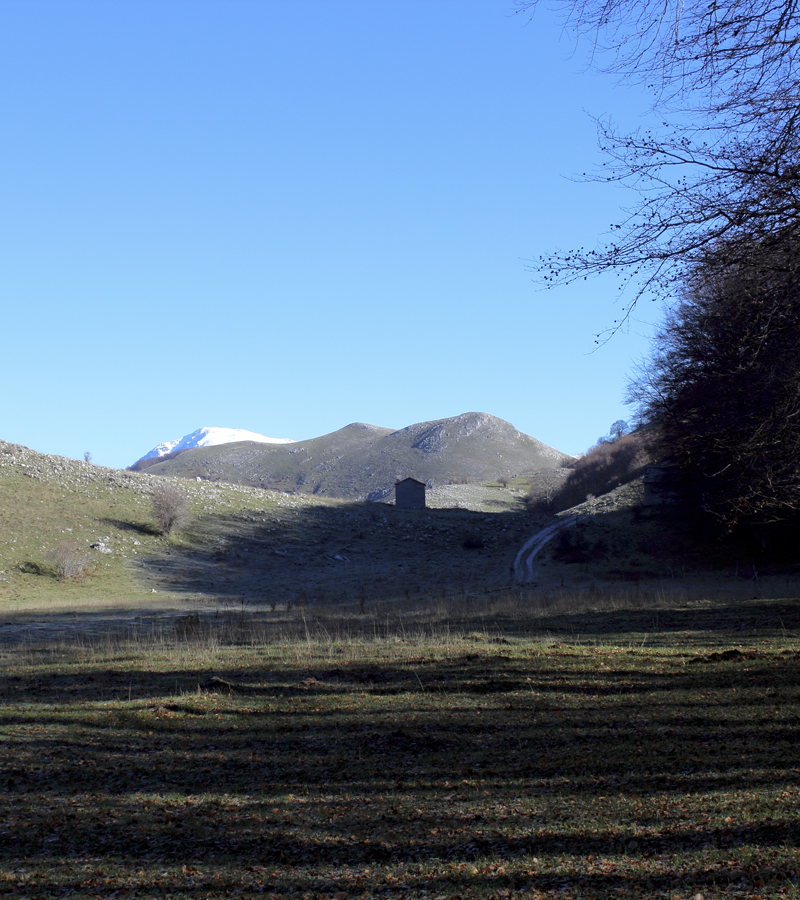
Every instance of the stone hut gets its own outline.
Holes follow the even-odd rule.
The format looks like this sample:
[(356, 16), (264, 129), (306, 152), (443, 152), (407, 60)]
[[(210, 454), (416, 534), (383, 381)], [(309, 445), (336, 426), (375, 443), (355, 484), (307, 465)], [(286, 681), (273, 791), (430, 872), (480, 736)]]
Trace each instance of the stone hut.
[(426, 506), (426, 484), (413, 478), (409, 477), (395, 483), (395, 504), (396, 508), (401, 508), (424, 509)]
[(643, 480), (644, 486), (644, 506), (669, 505), (678, 503), (678, 493), (676, 489), (676, 483), (678, 471), (677, 465), (667, 462), (651, 465), (646, 467)]

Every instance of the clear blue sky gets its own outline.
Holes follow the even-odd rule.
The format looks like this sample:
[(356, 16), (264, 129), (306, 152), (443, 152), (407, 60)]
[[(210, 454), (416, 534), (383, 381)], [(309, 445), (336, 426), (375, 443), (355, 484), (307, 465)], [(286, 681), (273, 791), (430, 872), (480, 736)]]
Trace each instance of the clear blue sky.
[[(542, 9), (533, 22), (513, 13), (513, 0), (74, 0), (0, 0), (0, 282), (4, 385), (0, 401), (0, 438), (76, 458), (88, 449), (97, 463), (124, 468), (156, 444), (207, 425), (243, 428), (276, 437), (310, 438), (357, 420), (394, 428), (473, 410), (489, 412), (567, 453), (582, 452), (629, 411), (621, 402), (626, 376), (647, 347), (651, 324), (641, 320), (594, 353), (594, 336), (620, 315), (612, 279), (549, 292), (539, 292), (525, 262), (552, 248), (593, 245), (631, 199), (618, 189), (569, 180), (601, 162), (590, 114), (612, 113), (623, 124), (646, 124), (647, 98), (590, 72), (554, 17)], [(656, 319), (651, 306), (638, 319)]]

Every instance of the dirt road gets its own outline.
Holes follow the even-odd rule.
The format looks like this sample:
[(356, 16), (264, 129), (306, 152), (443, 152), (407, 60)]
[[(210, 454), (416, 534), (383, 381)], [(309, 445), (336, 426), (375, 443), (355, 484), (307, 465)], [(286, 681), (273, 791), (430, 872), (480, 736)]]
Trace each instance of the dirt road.
[(584, 515), (578, 515), (559, 520), (540, 530), (527, 540), (517, 554), (513, 564), (513, 576), (516, 581), (529, 582), (533, 579), (533, 561), (546, 544), (562, 531), (568, 528), (573, 527), (580, 521), (589, 517)]

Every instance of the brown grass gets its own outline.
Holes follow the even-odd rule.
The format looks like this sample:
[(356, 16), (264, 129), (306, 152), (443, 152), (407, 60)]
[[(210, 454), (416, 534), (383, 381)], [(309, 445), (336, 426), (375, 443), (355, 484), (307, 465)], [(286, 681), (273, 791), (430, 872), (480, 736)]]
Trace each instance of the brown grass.
[(553, 608), (531, 618), (510, 596), (490, 610), (473, 603), (420, 618), (351, 620), (348, 637), (343, 618), (281, 613), (283, 632), (247, 632), (247, 615), (216, 628), (189, 621), (151, 638), (10, 647), (0, 651), (2, 797), (0, 803), (0, 892), (16, 897), (333, 897), (562, 898), (797, 897), (800, 793), (796, 762), (800, 705), (800, 604), (793, 600), (633, 607), (632, 601), (601, 613)]

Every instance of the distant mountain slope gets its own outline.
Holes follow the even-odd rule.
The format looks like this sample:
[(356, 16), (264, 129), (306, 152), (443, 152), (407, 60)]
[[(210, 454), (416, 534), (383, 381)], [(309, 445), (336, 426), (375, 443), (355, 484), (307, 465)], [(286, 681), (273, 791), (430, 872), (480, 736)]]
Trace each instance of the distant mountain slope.
[[(177, 485), (193, 506), (190, 526), (166, 540), (157, 533), (150, 498), (158, 479), (149, 474), (109, 469), (86, 462), (48, 455), (0, 441), (0, 648), (9, 640), (72, 641), (80, 632), (104, 642), (116, 628), (129, 637), (136, 628), (149, 635), (155, 626), (168, 636), (177, 616), (218, 609), (217, 601), (249, 604), (266, 611), (266, 603), (306, 600), (312, 604), (342, 603), (350, 597), (350, 612), (366, 601), (402, 600), (405, 609), (410, 594), (422, 605), (427, 597), (464, 596), (463, 590), (507, 587), (510, 568), (518, 549), (544, 516), (517, 513), (524, 509), (517, 493), (497, 484), (481, 493), (478, 504), (460, 495), (419, 517), (414, 511), (350, 504), (341, 500), (273, 492), (222, 483), (187, 481)], [(87, 561), (86, 577), (76, 582), (57, 579), (51, 552), (63, 543)], [(318, 448), (381, 435), (392, 431), (355, 426), (317, 441)], [(478, 489), (479, 485), (457, 485), (455, 490)], [(215, 449), (188, 450), (182, 457)]]
[(356, 422), (326, 436), (287, 445), (275, 446), (240, 443), (188, 450), (173, 458), (158, 462), (147, 469), (152, 473), (192, 478), (200, 477), (252, 486), (272, 487), (341, 498), (378, 500), (390, 496), (396, 480), (410, 476), (435, 486), (463, 479), (482, 481), (548, 467), (559, 467), (570, 457), (517, 430), (508, 422), (484, 413), (471, 412), (451, 418), (415, 424), (397, 431)]
[(289, 444), (295, 442), (290, 439), (276, 439), (246, 430), (217, 427), (202, 427), (180, 439), (164, 442), (156, 446), (133, 464), (130, 469), (134, 471), (140, 471), (151, 466), (153, 462), (165, 458), (174, 458), (178, 453), (198, 447), (218, 446), (223, 444), (246, 441), (270, 444)]

